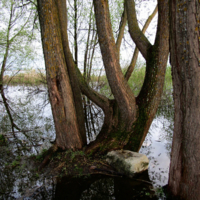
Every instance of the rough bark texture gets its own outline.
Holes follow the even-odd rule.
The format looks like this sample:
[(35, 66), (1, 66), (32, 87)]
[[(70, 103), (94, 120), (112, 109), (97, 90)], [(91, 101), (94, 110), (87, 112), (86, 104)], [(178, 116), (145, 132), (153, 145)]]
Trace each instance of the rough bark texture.
[[(112, 149), (116, 149), (127, 148), (133, 150), (138, 151), (147, 133), (151, 123), (155, 115), (161, 97), (168, 54), (168, 0), (159, 1), (158, 9), (159, 13), (158, 28), (155, 43), (152, 46), (138, 26), (135, 11), (134, 0), (129, 0), (130, 6), (126, 5), (128, 16), (129, 29), (132, 37), (138, 48), (146, 59), (147, 63), (147, 69), (144, 84), (138, 97), (136, 98), (130, 88), (121, 70), (119, 62), (118, 50), (120, 45), (115, 43), (111, 26), (108, 4), (108, 0), (94, 0), (94, 5), (97, 30), (101, 52), (107, 77), (114, 99), (111, 100), (91, 89), (89, 85), (80, 72), (78, 68), (74, 63), (69, 47), (67, 33), (66, 0), (38, 0), (38, 7), (45, 60), (49, 93), (56, 129), (56, 145), (62, 149), (77, 148), (81, 148), (85, 142), (84, 134), (81, 134), (81, 130), (77, 123), (79, 113), (82, 109), (80, 97), (80, 91), (103, 110), (105, 116), (102, 129), (97, 138), (86, 150), (86, 152), (95, 152), (98, 150), (103, 153)], [(75, 85), (77, 79), (79, 84)]]
[(126, 6), (127, 14), (129, 31), (131, 36), (137, 47), (140, 51), (144, 58), (147, 59), (147, 57), (148, 51), (151, 46), (150, 42), (148, 40), (142, 32), (139, 27), (137, 18), (136, 14), (135, 5), (135, 1), (133, 0), (126, 0)]
[(41, 31), (41, 35), (43, 47), (47, 77), (48, 89), (54, 120), (56, 131), (56, 144), (59, 148), (66, 149), (78, 149), (82, 148), (83, 142), (79, 130), (77, 119), (76, 112), (74, 104), (73, 95), (68, 74), (66, 67), (65, 56), (63, 50), (62, 39), (61, 33), (59, 28), (59, 20), (57, 8), (54, 0), (38, 0), (38, 9)]
[(169, 12), (168, 0), (158, 1), (158, 24), (155, 42), (155, 44), (149, 48), (147, 57), (146, 62), (146, 73), (144, 83), (140, 92), (137, 98), (138, 112), (138, 117), (135, 123), (128, 143), (125, 148), (138, 151), (140, 148), (146, 136), (156, 113), (158, 106), (160, 102), (163, 90), (165, 75), (169, 50), (169, 20), (168, 16)]
[[(100, 150), (102, 152), (114, 149), (126, 148), (131, 150), (138, 151), (145, 138), (158, 107), (162, 94), (169, 49), (168, 8), (168, 0), (160, 1), (158, 7), (159, 11), (158, 28), (155, 43), (153, 46), (147, 41), (148, 45), (144, 44), (147, 52), (147, 69), (144, 84), (135, 104), (135, 97), (132, 98), (133, 94), (129, 89), (122, 85), (119, 84), (121, 80), (125, 86), (128, 81), (120, 76), (121, 71), (117, 69), (119, 65), (117, 58), (114, 43), (112, 39), (111, 30), (111, 26), (108, 21), (108, 10), (107, 1), (94, 0), (94, 4), (100, 45), (106, 71), (107, 77), (113, 79), (109, 83), (115, 99), (115, 100), (110, 101), (109, 108), (110, 112), (109, 125), (104, 127), (98, 136), (96, 141), (89, 146), (87, 150), (88, 152)], [(126, 111), (126, 104), (119, 97), (129, 99), (132, 104), (133, 102), (133, 108), (137, 114), (132, 117)], [(119, 125), (124, 117), (129, 123), (129, 129)], [(112, 85), (114, 81), (117, 91), (120, 87), (126, 91), (119, 94), (115, 93), (115, 88), (112, 90)], [(135, 34), (141, 33), (141, 38), (144, 36), (141, 30)], [(109, 54), (108, 49), (114, 52), (113, 54)], [(136, 18), (129, 18), (129, 20), (136, 20)], [(121, 114), (123, 110), (125, 111), (123, 117)], [(118, 76), (115, 81), (115, 72)], [(109, 47), (106, 52), (105, 47)], [(131, 107), (127, 106), (130, 110)], [(101, 19), (99, 12), (101, 13)], [(95, 10), (99, 9), (98, 12)], [(102, 26), (106, 29), (101, 28)]]
[(181, 1), (170, 0), (170, 58), (172, 66), (172, 73), (174, 94), (173, 94), (175, 106), (175, 119), (173, 141), (171, 159), (169, 181), (169, 187), (174, 196), (178, 196), (182, 199), (192, 199), (196, 200), (200, 198), (200, 123), (200, 53), (199, 49), (200, 43), (199, 25), (200, 21), (200, 5), (199, 1)]
[(60, 26), (59, 29), (60, 27), (62, 38), (62, 42), (65, 58), (67, 69), (69, 76), (73, 94), (76, 112), (77, 119), (78, 121), (79, 129), (82, 139), (84, 145), (86, 145), (86, 134), (84, 118), (84, 114), (83, 110), (81, 92), (79, 86), (79, 84), (77, 84), (78, 79), (76, 74), (75, 65), (69, 46), (68, 36), (67, 31), (67, 17), (66, 0), (57, 0), (56, 2), (58, 10)]
[[(106, 73), (111, 90), (118, 104), (121, 117), (121, 121), (123, 122), (122, 126), (129, 128), (130, 124), (133, 122), (136, 117), (136, 103), (134, 95), (126, 81), (124, 80), (124, 76), (121, 70), (117, 50), (115, 43), (111, 26), (109, 11), (108, 5), (108, 1), (95, 0), (94, 3), (96, 21), (99, 40), (101, 51), (102, 56)], [(131, 122), (130, 121), (131, 118)]]
[[(134, 51), (133, 57), (132, 58), (131, 63), (127, 70), (125, 75), (125, 79), (128, 81), (131, 76), (132, 73), (135, 67), (139, 53), (139, 49), (136, 47)], [(143, 26), (142, 33), (144, 34), (149, 26), (151, 22), (155, 16), (158, 11), (158, 7), (157, 5), (153, 12), (148, 18), (145, 23), (144, 28)]]

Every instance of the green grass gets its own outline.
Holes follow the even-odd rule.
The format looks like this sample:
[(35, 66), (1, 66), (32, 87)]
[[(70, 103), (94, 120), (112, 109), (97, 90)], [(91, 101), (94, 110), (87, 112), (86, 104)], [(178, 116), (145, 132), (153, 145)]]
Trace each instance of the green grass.
[(166, 70), (165, 79), (164, 87), (164, 91), (172, 90), (173, 86), (172, 85), (172, 79), (171, 70), (171, 66), (168, 66)]
[(145, 69), (146, 71), (145, 67), (139, 67), (141, 68), (136, 68), (133, 72), (128, 82), (129, 85), (134, 93), (134, 94), (136, 97), (139, 93), (143, 84), (145, 75)]
[[(134, 94), (136, 97), (139, 93), (143, 84), (145, 75), (145, 66), (141, 66), (143, 67), (135, 68), (128, 82), (129, 85), (134, 93)], [(104, 95), (110, 98), (112, 98), (112, 96), (110, 88), (107, 80), (105, 75), (99, 78), (94, 76), (93, 77), (91, 80), (94, 81), (99, 81), (98, 84), (100, 85), (100, 89), (99, 92)], [(171, 95), (172, 91), (172, 83), (171, 68), (169, 65), (166, 70), (165, 81), (164, 83), (163, 94), (166, 98)], [(122, 71), (123, 71), (124, 74), (126, 71), (125, 67)]]

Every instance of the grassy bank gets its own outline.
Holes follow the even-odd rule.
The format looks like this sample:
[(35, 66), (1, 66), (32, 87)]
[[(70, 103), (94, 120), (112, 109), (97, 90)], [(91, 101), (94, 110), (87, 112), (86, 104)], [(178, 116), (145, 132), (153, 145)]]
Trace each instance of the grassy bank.
[(25, 71), (16, 73), (15, 75), (5, 75), (4, 78), (4, 84), (8, 84), (13, 86), (18, 85), (37, 85), (46, 84), (46, 76), (43, 72), (34, 70), (27, 70)]
[[(144, 80), (145, 74), (145, 67), (143, 67), (135, 69), (130, 78), (128, 83), (129, 83), (130, 86), (136, 96), (138, 95), (140, 91)], [(172, 87), (172, 83), (171, 68), (169, 65), (166, 70), (164, 86), (163, 91), (163, 95), (171, 93)]]
[[(21, 73), (20, 72), (13, 76), (7, 76), (9, 75), (4, 76), (4, 84), (15, 85), (35, 85), (46, 84), (46, 76), (44, 72), (34, 70), (31, 70)], [(137, 96), (142, 86), (144, 80), (145, 74), (145, 66), (138, 68), (135, 69), (130, 78), (128, 82), (132, 90), (136, 96)], [(91, 86), (95, 88), (101, 93), (107, 96), (108, 97), (112, 97), (111, 93), (106, 76), (104, 75), (99, 76), (95, 75), (91, 75)], [(172, 90), (172, 82), (171, 71), (171, 67), (167, 67), (165, 78), (165, 81), (163, 95), (166, 95), (165, 96), (170, 94)], [(123, 69), (124, 73), (127, 69)]]
[[(138, 95), (140, 91), (144, 81), (145, 73), (145, 66), (141, 66), (143, 67), (136, 68), (132, 74), (128, 82), (128, 83), (135, 95), (136, 96)], [(98, 81), (99, 86), (99, 90), (100, 92), (108, 97), (112, 97), (110, 88), (108, 84), (108, 82), (105, 75), (104, 76), (98, 77), (93, 76), (91, 79), (93, 81)], [(172, 83), (171, 68), (169, 65), (166, 70), (165, 80), (164, 84), (163, 93), (163, 97), (168, 97), (171, 95), (172, 91)], [(123, 69), (124, 74), (126, 70), (127, 69)]]

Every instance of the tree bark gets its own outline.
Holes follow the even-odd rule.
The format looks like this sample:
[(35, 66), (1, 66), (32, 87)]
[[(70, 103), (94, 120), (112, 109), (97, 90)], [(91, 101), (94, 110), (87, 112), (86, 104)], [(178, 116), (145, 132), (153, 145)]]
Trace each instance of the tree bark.
[(108, 5), (108, 1), (95, 0), (93, 1), (95, 10), (95, 14), (97, 29), (99, 40), (100, 47), (103, 60), (106, 73), (111, 90), (117, 102), (119, 109), (121, 117), (122, 127), (130, 128), (131, 124), (136, 118), (136, 113), (137, 111), (135, 97), (128, 84), (124, 79), (124, 75), (123, 74), (119, 63), (119, 59), (115, 43), (111, 26), (109, 11)]
[[(152, 121), (156, 113), (162, 94), (169, 50), (169, 35), (168, 12), (168, 0), (164, 1), (158, 1), (158, 8), (159, 12), (158, 21), (158, 27), (154, 46), (147, 45), (147, 65), (146, 74), (143, 86), (139, 95), (136, 100), (136, 104), (134, 108), (136, 113), (134, 117), (129, 118), (128, 113), (125, 119), (129, 121), (129, 129), (124, 128), (120, 125), (121, 121), (121, 109), (125, 109), (125, 104), (121, 105), (117, 98), (117, 94), (113, 92), (115, 100), (110, 101), (109, 107), (110, 111), (109, 126), (103, 127), (95, 142), (91, 143), (86, 152), (95, 152), (99, 149), (103, 153), (109, 150), (124, 148), (138, 152), (147, 134)], [(112, 35), (109, 35), (110, 31), (109, 22), (105, 22), (104, 27), (108, 26), (106, 30), (98, 31), (102, 54), (103, 59), (105, 59), (104, 63), (106, 70), (109, 70), (106, 77), (114, 77), (110, 74), (115, 73), (118, 75), (119, 71), (114, 71), (115, 67), (119, 67), (117, 58), (114, 63), (108, 63), (112, 60), (109, 56), (108, 52), (104, 53), (104, 48), (110, 45), (109, 49), (113, 48), (113, 52), (115, 52), (115, 48), (112, 39)], [(102, 13), (105, 11), (105, 15), (102, 19), (108, 20), (108, 12), (107, 1), (101, 2), (99, 6), (96, 0), (94, 3), (95, 10), (101, 6), (104, 11), (98, 11)], [(131, 102), (132, 91), (120, 95), (123, 95), (129, 99), (131, 103), (135, 104), (135, 100)], [(98, 13), (95, 20), (100, 20), (100, 25), (103, 20), (98, 18)], [(123, 83), (128, 83), (124, 78)], [(106, 35), (102, 36), (100, 35), (106, 33)], [(112, 55), (115, 58), (116, 53)], [(129, 18), (130, 21), (135, 19)], [(112, 68), (112, 64), (116, 66)], [(120, 83), (120, 75), (118, 79)], [(98, 28), (98, 21), (97, 22), (97, 30)], [(139, 32), (143, 35), (142, 31)], [(108, 40), (106, 37), (107, 34)]]
[[(131, 76), (132, 73), (135, 67), (137, 60), (139, 52), (139, 49), (136, 47), (134, 51), (130, 66), (128, 68), (125, 75), (125, 79), (128, 81)], [(155, 16), (158, 11), (158, 7), (157, 5), (153, 12), (148, 18), (145, 23), (144, 28), (143, 26), (142, 33), (144, 34), (149, 26), (151, 22)]]
[(74, 101), (74, 105), (75, 105), (77, 119), (80, 133), (82, 138), (83, 144), (84, 145), (86, 145), (87, 141), (86, 140), (86, 134), (85, 125), (83, 108), (82, 104), (82, 100), (81, 91), (79, 85), (77, 84), (78, 80), (77, 73), (76, 75), (75, 63), (73, 60), (73, 58), (70, 50), (69, 45), (67, 30), (67, 17), (66, 0), (57, 0), (56, 3), (58, 11), (58, 15), (60, 24), (60, 27), (58, 27), (61, 31), (63, 49), (66, 63), (67, 70), (69, 75), (70, 82), (72, 89)]
[(66, 65), (65, 57), (63, 49), (61, 32), (59, 28), (60, 26), (58, 12), (56, 4), (54, 0), (38, 0), (38, 9), (41, 31), (41, 35), (43, 47), (47, 77), (49, 96), (53, 114), (56, 131), (56, 144), (59, 148), (66, 149), (81, 149), (83, 145), (82, 138), (79, 129), (76, 113), (74, 102), (73, 95), (69, 78)]
[[(154, 45), (148, 48), (146, 63), (146, 73), (144, 82), (141, 90), (137, 98), (136, 98), (138, 109), (137, 119), (135, 123), (132, 131), (129, 135), (130, 138), (129, 141), (125, 147), (126, 149), (130, 149), (137, 152), (140, 148), (146, 136), (156, 113), (158, 106), (160, 102), (163, 90), (165, 75), (169, 50), (169, 27), (168, 10), (169, 12), (168, 0), (158, 1), (158, 23), (156, 37)], [(131, 18), (128, 19), (131, 20)]]
[(135, 43), (137, 47), (145, 59), (147, 59), (147, 57), (148, 51), (151, 46), (150, 42), (148, 40), (144, 34), (142, 32), (139, 27), (137, 18), (136, 14), (135, 5), (135, 1), (133, 0), (126, 0), (126, 7), (128, 19), (129, 34), (130, 32), (131, 37)]
[(199, 26), (200, 18), (200, 5), (199, 1), (187, 1), (183, 4), (177, 1), (170, 0), (170, 59), (172, 67), (173, 89), (173, 95), (175, 107), (175, 114), (174, 131), (172, 148), (169, 181), (169, 188), (173, 195), (178, 196), (182, 199), (193, 199), (197, 200), (200, 199), (200, 143), (200, 81), (200, 54), (199, 50), (200, 40)]
[[(104, 153), (112, 149), (126, 148), (133, 150), (138, 151), (147, 133), (151, 123), (155, 115), (161, 97), (168, 54), (168, 0), (159, 1), (158, 6), (159, 14), (158, 27), (155, 44), (151, 45), (140, 29), (137, 24), (136, 14), (131, 14), (135, 12), (135, 7), (126, 5), (128, 16), (129, 31), (136, 45), (146, 59), (147, 63), (146, 77), (141, 91), (138, 97), (136, 98), (130, 88), (121, 70), (117, 47), (114, 40), (109, 14), (108, 1), (94, 0), (95, 15), (98, 35), (101, 52), (107, 77), (114, 99), (109, 99), (95, 91), (90, 87), (74, 63), (69, 47), (66, 29), (67, 29), (66, 0), (38, 0), (38, 8), (45, 61), (49, 93), (54, 119), (56, 130), (56, 145), (63, 149), (70, 149), (81, 148), (85, 142), (78, 123), (78, 104), (82, 108), (82, 101), (80, 100), (80, 91), (101, 108), (105, 114), (104, 123), (100, 132), (95, 142), (91, 143), (86, 150), (86, 152), (95, 152), (100, 149), (100, 153)], [(78, 84), (75, 83), (78, 79)], [(76, 98), (77, 93), (79, 97)]]

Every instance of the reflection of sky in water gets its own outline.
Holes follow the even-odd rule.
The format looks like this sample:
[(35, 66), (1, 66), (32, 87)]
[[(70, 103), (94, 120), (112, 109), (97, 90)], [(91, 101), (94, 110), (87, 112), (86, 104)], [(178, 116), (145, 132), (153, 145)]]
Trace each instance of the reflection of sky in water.
[[(55, 132), (53, 124), (52, 114), (50, 104), (44, 105), (45, 104), (43, 100), (48, 98), (47, 95), (45, 87), (40, 87), (39, 89), (37, 94), (31, 93), (33, 88), (17, 86), (14, 87), (10, 87), (4, 92), (9, 95), (6, 96), (10, 101), (11, 107), (23, 118), (22, 122), (18, 119), (24, 129), (30, 129), (36, 126), (39, 127), (34, 131), (28, 132), (29, 136), (33, 138), (33, 143), (28, 142), (27, 138), (21, 133), (17, 133), (17, 137), (22, 140), (30, 146), (30, 148), (32, 144), (39, 147), (32, 147), (31, 152), (27, 153), (21, 153), (21, 155), (27, 154), (28, 155), (35, 153), (41, 152), (42, 148), (48, 148), (50, 144), (49, 141), (53, 141), (55, 138)], [(155, 187), (166, 185), (168, 181), (168, 173), (169, 169), (171, 141), (172, 129), (171, 130), (172, 123), (167, 119), (163, 116), (157, 116), (154, 120), (151, 126), (148, 134), (144, 142), (140, 152), (146, 154), (150, 161), (149, 168), (149, 175)], [(13, 184), (12, 196), (16, 197), (20, 197), (20, 193), (18, 192), (20, 185), (24, 184), (30, 187), (28, 170), (26, 170), (24, 176), (19, 178), (13, 170), (13, 172), (9, 172), (11, 177), (15, 177)], [(6, 112), (1, 103), (0, 108), (1, 114), (0, 119), (1, 121)], [(35, 183), (33, 187), (40, 187), (43, 183), (40, 181)], [(1, 166), (4, 166), (5, 162), (0, 159), (1, 163)], [(17, 150), (16, 143), (13, 149)], [(32, 118), (28, 117), (27, 118), (27, 114), (32, 116)], [(10, 135), (7, 132), (6, 135)], [(0, 128), (0, 133), (2, 131)], [(12, 138), (9, 139), (12, 141)], [(46, 143), (46, 146), (43, 144)], [(40, 90), (44, 92), (39, 91)]]
[(170, 153), (168, 149), (165, 147), (170, 146), (172, 140), (168, 140), (168, 138), (166, 134), (168, 134), (165, 129), (169, 126), (170, 126), (170, 122), (162, 116), (161, 117), (157, 117), (153, 122), (151, 126), (148, 134), (140, 151), (140, 153), (142, 153), (146, 154), (150, 161), (149, 168), (149, 174), (150, 178), (153, 182), (154, 186), (163, 186), (167, 184), (168, 180), (170, 157), (169, 158)]
[[(47, 95), (45, 87), (39, 87), (38, 89), (31, 87), (13, 86), (15, 87), (9, 87), (4, 90), (10, 106), (12, 110), (14, 122), (23, 130), (25, 130), (28, 132), (25, 132), (29, 138), (28, 138), (23, 134), (17, 130), (15, 135), (19, 139), (25, 144), (31, 148), (30, 154), (36, 154), (41, 151), (41, 145), (45, 142), (46, 143), (55, 139), (55, 134), (50, 104), (45, 101), (45, 98), (47, 101)], [(0, 132), (4, 133), (8, 137), (10, 141), (14, 141), (10, 127), (6, 132), (6, 126), (11, 127), (4, 123), (9, 123), (9, 119), (3, 118), (1, 117), (6, 116), (6, 111), (4, 107), (0, 103), (0, 108), (3, 115), (0, 116), (1, 123)], [(13, 148), (17, 150), (16, 145), (13, 144)]]

